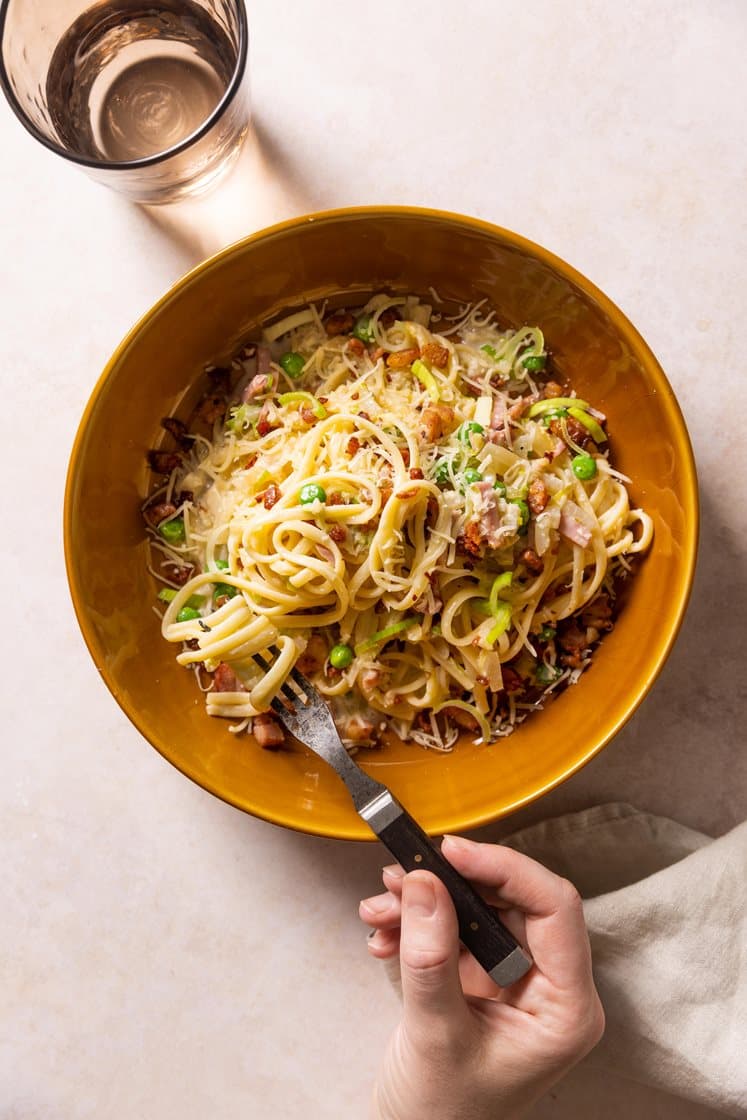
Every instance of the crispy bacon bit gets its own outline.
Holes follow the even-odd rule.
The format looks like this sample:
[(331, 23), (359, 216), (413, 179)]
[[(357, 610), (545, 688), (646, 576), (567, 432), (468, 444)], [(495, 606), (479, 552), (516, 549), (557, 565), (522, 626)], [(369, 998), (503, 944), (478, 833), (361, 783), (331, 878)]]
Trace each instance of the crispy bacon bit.
[(276, 503), (280, 500), (281, 492), (278, 486), (274, 483), (270, 483), (269, 485), (262, 494), (262, 501), (265, 509), (269, 510), (273, 508)]
[(180, 447), (186, 449), (190, 448), (194, 441), (194, 437), (188, 434), (186, 424), (175, 417), (166, 417), (161, 419), (161, 425), (174, 439)]
[(303, 405), (300, 410), (300, 414), (303, 420), (307, 425), (311, 426), (317, 422), (317, 418), (311, 408), (305, 405)]
[(474, 557), (480, 557), (482, 554), (481, 533), (477, 522), (470, 522), (465, 527), (464, 534), (457, 538), (457, 545)]
[(446, 433), (452, 430), (454, 423), (454, 411), (449, 405), (437, 404), (430, 405), (424, 409), (421, 418), (421, 432), (425, 439), (431, 442), (435, 442), (442, 438)]
[(361, 356), (364, 354), (366, 348), (363, 342), (359, 338), (353, 337), (348, 340), (347, 347), (354, 355)]
[(260, 437), (267, 435), (271, 431), (276, 429), (279, 425), (272, 417), (270, 402), (266, 400), (261, 408), (257, 423), (257, 432)]
[(387, 367), (391, 369), (401, 369), (409, 367), (412, 363), (420, 357), (420, 350), (419, 346), (389, 353), (386, 360)]
[(449, 358), (449, 352), (447, 348), (437, 343), (428, 343), (423, 347), (422, 356), (434, 366), (437, 368), (442, 369), (447, 366)]
[(344, 503), (343, 495), (337, 491), (332, 491), (327, 497), (326, 505), (329, 506), (343, 505)]
[(255, 464), (258, 458), (257, 453), (253, 453), (247, 456), (243, 463), (243, 470), (249, 470)]
[(389, 483), (382, 483), (379, 487), (381, 495), (381, 503), (383, 507), (391, 496), (393, 488)]
[(168, 518), (172, 517), (177, 511), (177, 507), (170, 503), (162, 502), (146, 508), (143, 515), (147, 523), (152, 526), (156, 527)]
[(397, 500), (404, 501), (409, 500), (416, 496), (420, 491), (416, 488), (409, 488), (404, 490), (397, 492), (395, 496)]
[(357, 437), (352, 436), (347, 442), (346, 449), (347, 454), (352, 457), (360, 450), (360, 442)]
[(543, 511), (546, 507), (550, 498), (550, 494), (545, 482), (541, 477), (537, 476), (532, 481), (529, 487), (527, 497), (527, 503), (530, 510), (535, 516)]
[(376, 346), (371, 349), (369, 355), (371, 360), (374, 364), (386, 356), (387, 352), (385, 348), (380, 346)]
[(371, 418), (369, 414), (365, 411), (361, 411), (357, 414), (360, 418), (366, 421), (371, 422)]
[(217, 667), (213, 675), (213, 690), (216, 692), (240, 692), (245, 691), (243, 684), (228, 664), (221, 662)]
[(429, 526), (431, 527), (437, 522), (439, 513), (440, 505), (439, 500), (432, 494), (430, 494), (427, 501), (426, 518)]
[[(581, 447), (585, 447), (591, 439), (591, 435), (585, 427), (571, 415), (564, 418), (569, 438)], [(555, 418), (550, 421), (549, 429), (553, 434), (559, 438), (564, 439), (560, 419)]]
[(575, 619), (562, 622), (558, 629), (557, 642), (562, 652), (560, 657), (561, 663), (570, 668), (580, 668), (583, 663), (583, 654), (587, 647), (587, 639), (586, 634)]
[(518, 421), (523, 417), (529, 406), (532, 403), (530, 399), (526, 398), (522, 398), (511, 405), (508, 409), (508, 416), (511, 421)]
[(521, 554), (520, 558), (530, 573), (539, 574), (544, 570), (544, 565), (542, 560), (534, 549), (526, 549)]
[(510, 666), (501, 665), (503, 684), (503, 690), (509, 693), (524, 691), (525, 683), (517, 671)]
[(424, 476), (423, 471), (419, 468), (409, 468), (409, 476), (411, 480), (423, 480)]
[(479, 724), (475, 717), (461, 708), (449, 706), (441, 710), (458, 726), (467, 731), (473, 732), (479, 730)]
[(352, 330), (354, 323), (354, 319), (351, 313), (342, 310), (336, 312), (329, 316), (325, 322), (325, 329), (328, 336), (333, 337), (348, 333)]
[(609, 630), (613, 629), (612, 612), (612, 604), (608, 595), (602, 592), (589, 604), (583, 610), (581, 614), (581, 622), (583, 626), (595, 628), (599, 630)]
[(147, 453), (147, 458), (150, 468), (156, 473), (164, 475), (170, 475), (174, 470), (179, 468), (182, 464), (182, 459), (179, 453), (156, 450), (149, 450)]
[(550, 380), (545, 384), (543, 395), (545, 399), (552, 399), (560, 397), (564, 395), (564, 391), (562, 386), (554, 380)]
[(180, 565), (170, 562), (161, 565), (161, 570), (163, 578), (182, 587), (192, 576), (194, 572), (194, 565)]
[(345, 541), (347, 536), (347, 531), (344, 525), (339, 524), (335, 524), (330, 527), (328, 532), (330, 538), (334, 541), (339, 544)]
[(274, 750), (284, 745), (285, 737), (283, 730), (274, 718), (269, 713), (263, 713), (253, 718), (252, 724), (252, 733), (258, 745), (263, 749)]
[(195, 410), (193, 417), (195, 421), (211, 428), (217, 421), (221, 421), (224, 417), (227, 405), (226, 397), (222, 394), (214, 393), (209, 393), (202, 398)]
[(321, 635), (314, 633), (310, 637), (304, 650), (296, 661), (296, 666), (301, 673), (308, 676), (321, 671), (328, 656), (328, 647)]

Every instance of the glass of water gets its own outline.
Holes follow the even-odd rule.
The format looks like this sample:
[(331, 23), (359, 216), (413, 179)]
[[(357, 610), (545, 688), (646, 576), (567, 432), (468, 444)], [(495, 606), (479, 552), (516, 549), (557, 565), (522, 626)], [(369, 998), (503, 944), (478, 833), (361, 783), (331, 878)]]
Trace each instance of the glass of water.
[(250, 121), (247, 18), (243, 0), (97, 0), (0, 0), (0, 83), (12, 108), (27, 130), (46, 147), (83, 168), (89, 175), (141, 203), (163, 203), (200, 192), (215, 183), (237, 153)]

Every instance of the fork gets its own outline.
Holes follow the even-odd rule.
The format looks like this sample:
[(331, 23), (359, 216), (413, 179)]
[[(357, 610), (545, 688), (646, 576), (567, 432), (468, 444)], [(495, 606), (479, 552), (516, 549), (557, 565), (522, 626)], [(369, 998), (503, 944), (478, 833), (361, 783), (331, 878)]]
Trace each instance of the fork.
[[(517, 942), (494, 911), (443, 856), (424, 831), (384, 785), (367, 774), (355, 763), (342, 743), (329, 707), (319, 693), (298, 670), (292, 669), (280, 689), (282, 700), (276, 696), (271, 702), (272, 710), (289, 733), (333, 768), (346, 785), (357, 812), (405, 870), (425, 869), (433, 873), (444, 883), (454, 903), (458, 918), (460, 939), (497, 985), (506, 987), (516, 982), (532, 967), (532, 959)], [(254, 663), (266, 673), (272, 664), (261, 654), (253, 654)]]

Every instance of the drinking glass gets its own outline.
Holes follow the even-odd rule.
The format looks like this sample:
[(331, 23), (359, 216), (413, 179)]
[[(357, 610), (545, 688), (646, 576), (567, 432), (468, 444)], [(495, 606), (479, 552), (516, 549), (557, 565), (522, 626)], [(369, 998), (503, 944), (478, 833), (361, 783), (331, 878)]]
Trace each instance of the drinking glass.
[(203, 191), (213, 184), (236, 155), (249, 124), (248, 33), (244, 0), (100, 0), (92, 5), (78, 0), (0, 0), (0, 83), (13, 110), (30, 133), (47, 148), (83, 168), (90, 176), (141, 203), (162, 203)]

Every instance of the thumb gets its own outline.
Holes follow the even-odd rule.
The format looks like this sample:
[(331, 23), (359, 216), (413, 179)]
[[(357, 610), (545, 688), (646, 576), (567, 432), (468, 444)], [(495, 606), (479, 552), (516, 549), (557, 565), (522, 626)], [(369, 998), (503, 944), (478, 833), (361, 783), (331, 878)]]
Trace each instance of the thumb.
[(460, 1031), (469, 1015), (459, 978), (459, 946), (457, 918), (453, 903), (445, 887), (437, 877), (427, 871), (417, 871), (406, 875), (403, 882), (401, 924), (400, 959), (405, 1023), (413, 1030), (421, 1028), (432, 1030), (438, 1020)]

